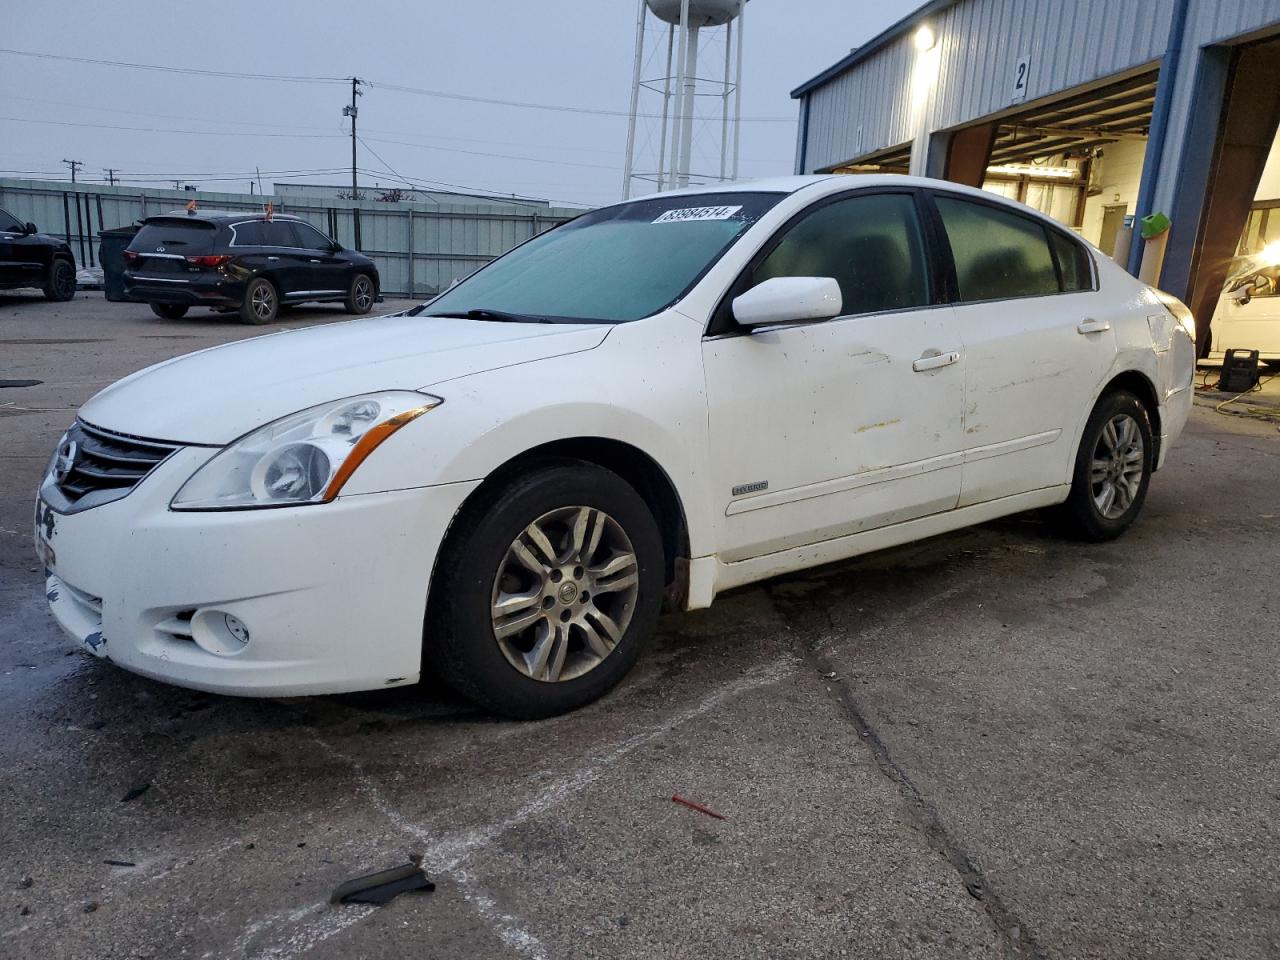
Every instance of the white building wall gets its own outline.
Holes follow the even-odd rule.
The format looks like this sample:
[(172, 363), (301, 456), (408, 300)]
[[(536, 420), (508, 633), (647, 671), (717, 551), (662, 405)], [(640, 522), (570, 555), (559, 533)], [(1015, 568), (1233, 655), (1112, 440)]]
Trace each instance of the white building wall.
[(1092, 243), (1099, 244), (1105, 207), (1124, 203), (1128, 214), (1135, 214), (1146, 147), (1146, 141), (1120, 141), (1105, 146), (1100, 165), (1099, 183), (1102, 192), (1086, 200), (1084, 220), (1079, 233)]

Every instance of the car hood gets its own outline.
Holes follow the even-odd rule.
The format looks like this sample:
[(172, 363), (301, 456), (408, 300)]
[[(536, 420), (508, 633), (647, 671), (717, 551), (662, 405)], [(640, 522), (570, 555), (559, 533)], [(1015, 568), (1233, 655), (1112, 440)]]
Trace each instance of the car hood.
[(319, 403), (380, 390), (428, 388), (462, 376), (590, 349), (602, 343), (611, 328), (606, 325), (523, 324), (395, 315), (282, 332), (211, 348), (148, 367), (102, 390), (80, 409), (80, 418), (93, 425), (134, 436), (191, 444), (223, 445), (264, 424)]

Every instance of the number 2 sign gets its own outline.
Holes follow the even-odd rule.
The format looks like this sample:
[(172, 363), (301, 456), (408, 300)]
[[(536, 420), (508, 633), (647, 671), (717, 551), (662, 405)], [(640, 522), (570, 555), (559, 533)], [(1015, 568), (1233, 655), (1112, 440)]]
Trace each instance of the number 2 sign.
[(1026, 99), (1029, 68), (1029, 57), (1022, 57), (1017, 61), (1011, 97), (1011, 102), (1021, 102)]

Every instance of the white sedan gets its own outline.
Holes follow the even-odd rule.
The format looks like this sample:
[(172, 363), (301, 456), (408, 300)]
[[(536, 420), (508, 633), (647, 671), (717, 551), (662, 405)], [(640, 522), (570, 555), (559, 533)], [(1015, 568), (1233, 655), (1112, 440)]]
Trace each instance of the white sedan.
[(705, 608), (725, 589), (1035, 508), (1055, 507), (1066, 530), (1095, 541), (1120, 535), (1138, 516), (1149, 483), (1189, 416), (1195, 327), (1184, 305), (1140, 283), (1061, 226), (1024, 207), (951, 183), (904, 177), (792, 177), (654, 196), (595, 210), (523, 244), (432, 301), (407, 313), (272, 335), (183, 356), (132, 375), (91, 398), (58, 446), (36, 502), (36, 535), (53, 616), (85, 648), (132, 672), (193, 688), (237, 695), (313, 694), (407, 685), (432, 670), (484, 707), (514, 717), (546, 717), (600, 698), (630, 669), (650, 637), (664, 599), (679, 609)]

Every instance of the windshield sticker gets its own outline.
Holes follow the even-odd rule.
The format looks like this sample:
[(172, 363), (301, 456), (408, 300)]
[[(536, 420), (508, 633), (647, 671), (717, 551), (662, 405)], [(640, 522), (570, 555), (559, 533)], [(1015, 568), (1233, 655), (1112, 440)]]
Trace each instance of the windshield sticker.
[(700, 221), (718, 221), (730, 219), (742, 209), (742, 205), (737, 206), (715, 206), (684, 208), (668, 210), (653, 221), (654, 224), (665, 223)]

